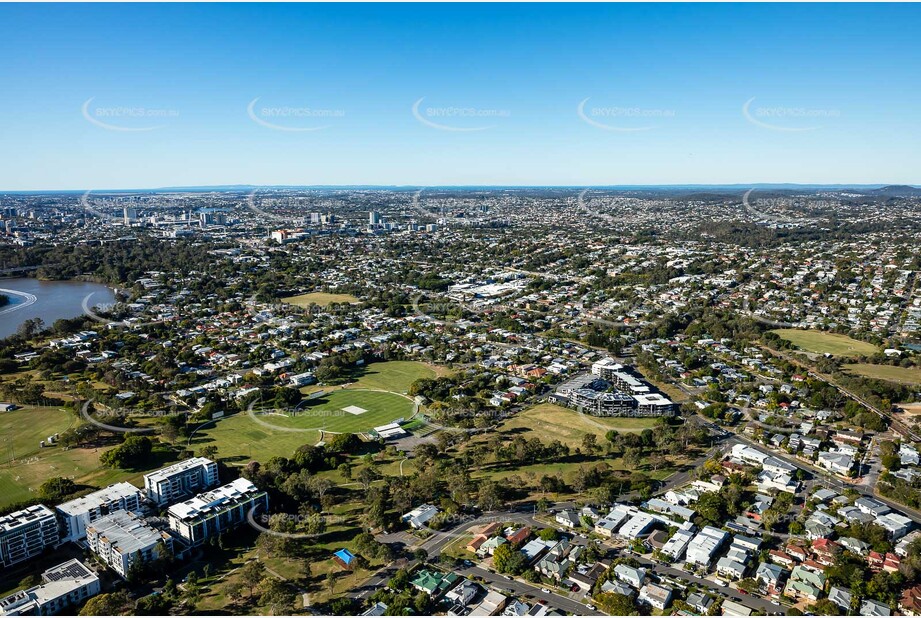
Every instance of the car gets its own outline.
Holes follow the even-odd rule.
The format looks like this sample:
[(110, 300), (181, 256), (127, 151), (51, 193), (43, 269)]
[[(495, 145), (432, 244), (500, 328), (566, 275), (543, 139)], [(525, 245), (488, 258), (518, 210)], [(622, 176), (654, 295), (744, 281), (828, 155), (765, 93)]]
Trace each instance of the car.
[(541, 588), (541, 592), (542, 592), (546, 594), (550, 594), (551, 592), (549, 589), (545, 588)]
[(505, 575), (505, 577), (508, 581), (509, 580), (513, 581), (514, 579), (513, 577), (509, 575)]
[(469, 560), (464, 560), (462, 564), (464, 565), (462, 566), (468, 567), (468, 568), (473, 566), (473, 562)]
[(597, 609), (596, 608), (594, 605), (590, 604), (586, 604), (586, 606), (588, 609), (593, 611)]

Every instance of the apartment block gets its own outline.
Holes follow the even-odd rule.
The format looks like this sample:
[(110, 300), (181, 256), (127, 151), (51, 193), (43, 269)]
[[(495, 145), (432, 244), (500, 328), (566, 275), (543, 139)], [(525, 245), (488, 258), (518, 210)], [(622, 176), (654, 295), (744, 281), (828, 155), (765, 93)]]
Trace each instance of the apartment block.
[(147, 524), (136, 514), (121, 509), (96, 520), (86, 528), (86, 537), (89, 548), (106, 564), (123, 577), (127, 577), (132, 565), (137, 561), (147, 562), (159, 557), (159, 544), (163, 544), (168, 548), (172, 548), (172, 538), (168, 533), (157, 530)]
[(268, 495), (247, 480), (241, 478), (211, 491), (203, 493), (189, 500), (171, 506), (168, 511), (170, 529), (190, 544), (197, 545), (216, 535), (233, 528), (245, 521), (252, 511), (254, 515), (260, 515), (268, 510)]
[(196, 457), (175, 464), (145, 475), (144, 482), (146, 497), (159, 507), (170, 505), (217, 486), (219, 482), (218, 475), (218, 467), (216, 463), (206, 458)]
[(100, 581), (96, 573), (78, 560), (72, 559), (49, 569), (42, 574), (42, 584), (16, 592), (0, 599), (0, 616), (45, 616), (58, 614), (81, 603), (87, 599), (100, 593)]
[(35, 505), (22, 510), (11, 513), (0, 518), (0, 563), (4, 567), (26, 560), (40, 553), (48, 546), (57, 544), (59, 537), (58, 525), (53, 511), (42, 505)]
[(115, 511), (123, 510), (138, 513), (142, 510), (142, 494), (140, 490), (130, 483), (123, 482), (111, 485), (103, 489), (57, 506), (58, 517), (61, 524), (61, 535), (63, 541), (79, 541), (87, 536), (87, 528), (90, 524)]

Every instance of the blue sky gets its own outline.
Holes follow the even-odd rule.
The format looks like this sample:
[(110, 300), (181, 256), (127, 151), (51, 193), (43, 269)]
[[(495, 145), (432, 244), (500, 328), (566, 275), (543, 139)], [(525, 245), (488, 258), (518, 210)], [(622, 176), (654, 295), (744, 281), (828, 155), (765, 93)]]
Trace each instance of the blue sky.
[(921, 183), (921, 87), (917, 78), (921, 49), (917, 34), (921, 5), (550, 4), (384, 5), (0, 5), (0, 190), (93, 189), (225, 184), (574, 185), (790, 182), (807, 183)]

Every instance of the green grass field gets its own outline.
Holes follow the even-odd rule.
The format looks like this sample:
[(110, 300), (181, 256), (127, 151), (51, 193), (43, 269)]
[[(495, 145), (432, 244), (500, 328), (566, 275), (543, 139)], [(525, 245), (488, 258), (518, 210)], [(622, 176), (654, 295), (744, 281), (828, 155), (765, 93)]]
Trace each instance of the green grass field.
[(399, 418), (409, 418), (412, 414), (414, 406), (412, 401), (403, 396), (388, 392), (348, 388), (331, 392), (319, 398), (311, 400), (300, 409), (286, 415), (279, 414), (259, 415), (258, 418), (271, 425), (284, 428), (307, 429), (322, 429), (337, 433), (356, 433), (369, 430), (376, 426), (390, 423)]
[(905, 367), (859, 363), (857, 364), (848, 364), (843, 367), (846, 372), (852, 374), (875, 379), (879, 379), (906, 385), (921, 385), (921, 368), (913, 367)]
[[(354, 433), (368, 431), (374, 427), (389, 423), (401, 417), (409, 419), (415, 406), (411, 400), (396, 393), (404, 393), (417, 378), (435, 378), (437, 371), (423, 363), (408, 361), (391, 361), (373, 364), (356, 372), (355, 381), (342, 388), (318, 388), (327, 394), (309, 402), (297, 416), (288, 416), (279, 414), (259, 415), (254, 419), (246, 413), (239, 413), (200, 430), (192, 439), (192, 447), (197, 448), (209, 444), (216, 446), (220, 458), (241, 462), (251, 459), (265, 461), (274, 456), (289, 456), (299, 447), (305, 444), (315, 444), (320, 441), (320, 429), (340, 433)], [(348, 406), (363, 408), (367, 411), (358, 415), (342, 412)]]
[(359, 299), (354, 296), (346, 294), (335, 294), (329, 293), (316, 292), (281, 298), (280, 300), (285, 303), (300, 307), (307, 307), (313, 304), (325, 307), (335, 303), (352, 303), (359, 302)]
[(791, 342), (802, 351), (819, 354), (831, 354), (836, 356), (849, 357), (861, 355), (871, 355), (877, 351), (876, 346), (843, 335), (814, 330), (786, 329), (777, 329), (772, 331), (784, 339)]
[(40, 448), (38, 443), (52, 434), (62, 432), (77, 423), (76, 417), (67, 411), (58, 408), (29, 406), (12, 412), (0, 413), (0, 507), (35, 497), (35, 492), (44, 481), (52, 477), (69, 477), (79, 485), (102, 487), (115, 482), (128, 481), (137, 483), (143, 473), (109, 469), (101, 466), (99, 456), (107, 449), (75, 448), (66, 450), (56, 446)]
[(545, 403), (523, 411), (503, 423), (500, 429), (503, 433), (514, 433), (522, 435), (527, 439), (536, 437), (545, 442), (557, 440), (573, 448), (581, 447), (584, 436), (589, 433), (595, 433), (601, 443), (607, 431), (614, 429), (619, 432), (638, 432), (655, 426), (658, 418), (596, 417), (581, 414), (574, 410), (553, 404)]

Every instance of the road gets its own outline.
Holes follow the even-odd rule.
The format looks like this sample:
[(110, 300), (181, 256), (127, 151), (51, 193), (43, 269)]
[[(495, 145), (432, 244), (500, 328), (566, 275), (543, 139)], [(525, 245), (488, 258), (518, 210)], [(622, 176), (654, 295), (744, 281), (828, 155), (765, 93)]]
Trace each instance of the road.
[(714, 581), (702, 578), (675, 567), (661, 564), (641, 556), (630, 555), (650, 571), (656, 574), (667, 574), (674, 578), (681, 578), (697, 584), (706, 589), (716, 591), (728, 598), (743, 603), (749, 607), (761, 610), (768, 614), (773, 613), (786, 614), (784, 607), (760, 597), (744, 594), (735, 589), (718, 585)]
[(830, 475), (824, 470), (798, 459), (772, 449), (758, 442), (753, 441), (738, 433), (733, 433), (733, 440), (750, 445), (770, 453), (773, 456), (784, 461), (817, 477), (817, 482), (840, 492), (850, 489), (854, 490), (863, 495), (884, 503), (894, 510), (902, 513), (916, 523), (921, 524), (921, 512), (877, 494), (874, 488), (855, 483), (848, 483)]
[[(453, 570), (462, 575), (474, 575), (491, 584), (496, 588), (510, 590), (515, 594), (545, 601), (548, 605), (576, 615), (603, 615), (572, 599), (552, 592), (544, 594), (539, 587), (517, 579), (510, 580), (504, 576), (486, 570), (480, 567), (475, 566), (467, 568), (457, 568)], [(541, 527), (545, 525), (535, 520), (532, 514), (518, 511), (505, 511), (488, 513), (457, 526), (449, 530), (436, 532), (413, 549), (423, 549), (427, 552), (429, 560), (435, 561), (445, 547), (459, 538), (469, 537), (468, 530), (494, 521), (517, 522), (534, 527)], [(401, 568), (411, 569), (418, 565), (420, 561), (412, 560), (401, 564), (397, 562), (378, 571), (361, 585), (350, 592), (350, 596), (356, 599), (362, 599), (386, 583)], [(377, 541), (389, 543), (401, 543), (405, 545), (418, 539), (405, 531), (397, 533), (377, 536)], [(558, 508), (567, 508), (571, 503), (559, 503)]]
[(889, 422), (890, 426), (897, 430), (901, 434), (909, 436), (913, 441), (921, 441), (921, 437), (904, 423), (894, 417), (889, 413), (880, 410), (863, 398), (837, 383), (832, 376), (820, 373), (807, 364), (789, 354), (756, 343), (761, 350), (784, 359), (806, 370), (809, 376), (832, 385), (842, 393)]

